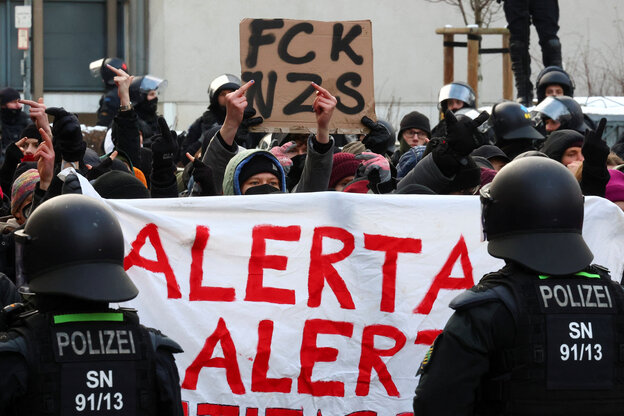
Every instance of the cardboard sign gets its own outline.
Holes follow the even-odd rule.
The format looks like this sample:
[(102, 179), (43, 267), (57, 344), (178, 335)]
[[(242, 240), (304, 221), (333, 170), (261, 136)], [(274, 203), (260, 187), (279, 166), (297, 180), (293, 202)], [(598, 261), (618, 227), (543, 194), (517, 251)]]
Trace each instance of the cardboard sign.
[(316, 130), (316, 119), (312, 109), (315, 91), (309, 83), (314, 82), (328, 90), (338, 101), (330, 126), (330, 133), (356, 133), (366, 131), (360, 121), (364, 114), (375, 121), (371, 21), (328, 22), (275, 19), (244, 19), (240, 25), (241, 63), (243, 81), (255, 80), (255, 84), (247, 91), (247, 98), (264, 121), (253, 131), (305, 133)]
[[(475, 196), (371, 195), (326, 192), (301, 194), (128, 200), (107, 200), (120, 219), (126, 244), (124, 267), (141, 292), (129, 305), (137, 308), (143, 324), (158, 328), (181, 345), (185, 352), (176, 356), (187, 416), (219, 415), (246, 416), (393, 416), (410, 414), (417, 380), (416, 373), (425, 353), (452, 313), (448, 303), (488, 272), (500, 269), (505, 263), (488, 255), (486, 243), (481, 241), (479, 198)], [(583, 236), (596, 256), (594, 262), (609, 267), (614, 278), (620, 280), (624, 255), (624, 212), (603, 198), (586, 197)]]

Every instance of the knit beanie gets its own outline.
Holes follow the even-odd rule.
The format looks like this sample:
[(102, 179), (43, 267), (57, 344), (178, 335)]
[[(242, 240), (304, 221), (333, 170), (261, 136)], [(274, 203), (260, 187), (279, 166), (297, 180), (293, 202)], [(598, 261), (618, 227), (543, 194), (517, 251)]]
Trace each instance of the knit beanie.
[(355, 176), (356, 173), (361, 161), (356, 159), (354, 154), (350, 153), (335, 153), (333, 156), (333, 161), (332, 170), (329, 182), (328, 189), (332, 190), (344, 178), (348, 176)]
[(0, 92), (0, 105), (4, 105), (12, 101), (20, 99), (20, 95), (18, 91), (12, 88), (8, 87), (7, 88), (1, 89)]
[(584, 139), (584, 136), (580, 133), (574, 130), (566, 129), (565, 129), (552, 132), (545, 141), (540, 151), (544, 153), (549, 157), (559, 162), (561, 162), (563, 155), (568, 148), (573, 147), (582, 147)]
[(613, 202), (624, 201), (624, 173), (618, 170), (609, 170), (610, 178), (606, 186), (605, 194), (605, 198)]
[(400, 123), (400, 128), (397, 135), (397, 139), (400, 144), (400, 149), (401, 154), (405, 153), (411, 147), (402, 139), (402, 133), (406, 130), (414, 128), (419, 129), (426, 132), (430, 137), (431, 131), (429, 119), (423, 114), (417, 111), (412, 111), (403, 117)]
[(11, 214), (14, 215), (18, 210), (27, 198), (28, 196), (33, 194), (37, 184), (40, 180), (39, 173), (36, 169), (30, 169), (20, 175), (13, 183), (11, 193)]
[(20, 139), (24, 137), (26, 137), (30, 139), (37, 139), (40, 144), (43, 140), (37, 128), (34, 124), (30, 124), (24, 128), (21, 132), (19, 137)]
[(364, 144), (360, 141), (354, 141), (349, 143), (348, 143), (343, 146), (342, 151), (344, 153), (351, 153), (355, 155), (359, 154), (367, 150)]
[(242, 167), (238, 176), (238, 179), (240, 187), (251, 177), (260, 173), (270, 173), (275, 175), (281, 183), (281, 175), (278, 168), (271, 159), (262, 154), (256, 154), (251, 157)]
[(148, 190), (142, 182), (132, 174), (117, 170), (113, 170), (105, 173), (93, 181), (92, 185), (97, 192), (104, 198), (111, 199), (128, 199), (149, 198), (150, 194)]

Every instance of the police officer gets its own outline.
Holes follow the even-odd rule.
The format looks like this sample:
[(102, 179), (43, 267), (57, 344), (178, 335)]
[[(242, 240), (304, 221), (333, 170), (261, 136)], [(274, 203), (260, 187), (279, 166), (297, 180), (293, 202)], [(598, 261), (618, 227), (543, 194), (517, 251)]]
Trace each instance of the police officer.
[(118, 96), (118, 88), (114, 81), (115, 73), (106, 65), (109, 65), (117, 69), (123, 70), (124, 72), (129, 73), (128, 66), (121, 58), (115, 57), (110, 57), (91, 62), (89, 67), (91, 72), (94, 77), (100, 77), (105, 84), (106, 92), (100, 99), (99, 103), (99, 107), (97, 111), (97, 125), (102, 126), (110, 127), (116, 114), (118, 113), (120, 105), (120, 100)]
[(526, 107), (518, 103), (509, 101), (504, 101), (495, 104), (492, 108), (492, 112), (490, 118), (487, 122), (494, 134), (495, 138), (495, 145), (499, 147), (505, 153), (509, 159), (513, 159), (518, 155), (527, 151), (536, 150), (535, 141), (544, 141), (544, 136), (535, 129), (531, 116)]
[(533, 86), (530, 79), (531, 71), (531, 60), (529, 50), (530, 24), (534, 25), (537, 31), (542, 54), (542, 61), (545, 67), (550, 66), (562, 66), (561, 49), (561, 44), (557, 35), (559, 28), (558, 22), (559, 18), (559, 11), (558, 0), (504, 0), (504, 10), (510, 34), (510, 56), (516, 85), (518, 102), (526, 106), (531, 106), (533, 97)]
[(593, 255), (582, 237), (584, 199), (578, 183), (572, 174), (558, 162), (542, 157), (524, 157), (507, 164), (492, 181), (481, 190), (482, 217), (490, 255), (505, 260), (505, 268), (483, 277), (479, 283), (453, 300), (450, 305), (455, 311), (427, 354), (419, 370), (420, 378), (414, 400), (414, 415), (621, 415), (624, 402), (624, 359), (621, 352), (624, 341), (624, 292), (619, 284), (611, 280), (606, 269), (591, 265)]
[(444, 119), (444, 115), (447, 109), (448, 110), (454, 113), (461, 109), (476, 108), (476, 95), (474, 91), (467, 83), (461, 82), (454, 82), (445, 85), (439, 90), (438, 106), (440, 121), (433, 129), (430, 136), (433, 137), (444, 137), (446, 134), (446, 123)]
[(575, 84), (571, 76), (559, 66), (546, 66), (538, 75), (536, 81), (536, 86), (537, 104), (541, 103), (547, 96), (562, 96), (574, 97)]
[(103, 202), (79, 194), (67, 194), (53, 198), (39, 206), (29, 219), (24, 229), (16, 232), (16, 243), (19, 247), (23, 277), (34, 297), (35, 310), (18, 315), (8, 331), (0, 334), (0, 415), (101, 415), (105, 414), (134, 415), (182, 415), (178, 374), (172, 354), (181, 352), (179, 345), (159, 332), (142, 326), (135, 311), (124, 309), (109, 309), (109, 302), (122, 302), (133, 298), (139, 293), (123, 269), (124, 243), (121, 228), (113, 212)]
[(547, 134), (557, 130), (566, 129), (575, 130), (583, 135), (587, 129), (596, 127), (587, 122), (580, 105), (577, 101), (570, 97), (564, 96), (548, 96), (530, 112), (537, 129)]

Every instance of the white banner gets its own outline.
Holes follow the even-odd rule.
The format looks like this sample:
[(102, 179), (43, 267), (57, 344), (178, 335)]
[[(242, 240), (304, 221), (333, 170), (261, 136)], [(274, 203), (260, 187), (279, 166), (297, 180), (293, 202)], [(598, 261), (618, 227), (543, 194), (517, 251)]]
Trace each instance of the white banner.
[[(158, 328), (182, 345), (185, 353), (176, 355), (182, 386), (182, 395), (187, 415), (278, 416), (397, 415), (411, 413), (417, 370), (425, 351), (452, 313), (447, 305), (458, 293), (474, 285), (486, 272), (498, 270), (504, 263), (487, 255), (487, 243), (481, 241), (479, 198), (466, 196), (380, 195), (325, 193), (121, 201), (107, 200), (120, 218), (126, 240), (125, 267), (141, 292), (129, 305), (138, 309), (143, 324)], [(609, 267), (615, 279), (621, 280), (624, 255), (624, 215), (615, 205), (602, 198), (587, 198), (584, 235), (595, 255), (594, 262)]]

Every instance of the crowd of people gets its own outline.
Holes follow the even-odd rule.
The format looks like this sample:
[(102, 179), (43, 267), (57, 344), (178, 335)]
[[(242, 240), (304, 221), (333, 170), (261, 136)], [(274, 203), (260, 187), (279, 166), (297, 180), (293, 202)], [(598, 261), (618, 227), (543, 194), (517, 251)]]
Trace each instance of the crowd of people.
[[(107, 58), (92, 66), (108, 86), (98, 112), (98, 124), (109, 127), (108, 139), (98, 151), (87, 147), (78, 117), (62, 108), (48, 108), (43, 101), (21, 100), (19, 92), (11, 88), (0, 89), (1, 121), (0, 214), (3, 218), (0, 237), (1, 306), (21, 300), (14, 287), (24, 285), (23, 269), (34, 268), (15, 260), (15, 251), (33, 234), (42, 233), (33, 224), (28, 232), (30, 218), (50, 216), (50, 203), (64, 194), (81, 194), (79, 175), (83, 175), (103, 198), (161, 198), (327, 191), (382, 194), (475, 195), (497, 177), (498, 172), (515, 159), (544, 158), (553, 160), (573, 173), (583, 194), (607, 198), (624, 210), (624, 134), (611, 149), (602, 138), (607, 120), (602, 119), (597, 125), (583, 113), (579, 104), (573, 99), (574, 81), (560, 66), (549, 66), (539, 74), (536, 85), (537, 103), (531, 111), (518, 102), (500, 101), (493, 106), (490, 113), (476, 109), (475, 93), (467, 83), (457, 82), (442, 86), (439, 93), (437, 125), (417, 110), (404, 115), (399, 126), (365, 117), (361, 121), (365, 135), (330, 134), (330, 124), (338, 100), (321, 85), (311, 84), (316, 93), (312, 105), (316, 120), (315, 134), (262, 134), (249, 129), (262, 123), (245, 96), (254, 80), (243, 84), (237, 76), (223, 73), (208, 84), (209, 108), (184, 132), (172, 131), (157, 111), (158, 92), (167, 82), (153, 75), (131, 76), (125, 63), (120, 58)], [(105, 303), (137, 295), (131, 287), (121, 294), (83, 300)], [(165, 361), (180, 348), (165, 339)], [(61, 298), (77, 296), (68, 289)], [(63, 195), (66, 204), (74, 200)]]

